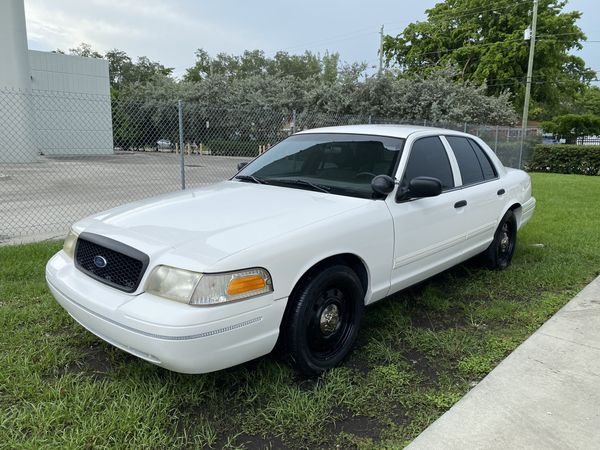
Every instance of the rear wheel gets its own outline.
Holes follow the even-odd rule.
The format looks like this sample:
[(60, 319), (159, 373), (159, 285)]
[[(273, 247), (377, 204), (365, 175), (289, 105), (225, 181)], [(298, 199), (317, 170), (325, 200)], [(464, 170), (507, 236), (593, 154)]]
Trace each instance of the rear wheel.
[(327, 268), (303, 280), (290, 299), (290, 305), (282, 326), (282, 344), (294, 367), (299, 371), (307, 375), (316, 375), (339, 364), (351, 351), (356, 340), (362, 319), (364, 306), (364, 292), (359, 279), (353, 270), (343, 265), (335, 265)]
[(498, 270), (502, 270), (506, 268), (510, 265), (516, 247), (517, 235), (517, 224), (515, 216), (511, 209), (503, 217), (495, 233), (493, 241), (483, 255), (487, 265), (491, 269)]

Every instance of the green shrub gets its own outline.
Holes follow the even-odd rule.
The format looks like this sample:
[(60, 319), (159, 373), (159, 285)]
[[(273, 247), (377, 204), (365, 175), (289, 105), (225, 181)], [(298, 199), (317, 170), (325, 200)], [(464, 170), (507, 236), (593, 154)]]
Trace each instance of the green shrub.
[(600, 146), (571, 145), (559, 145), (536, 145), (533, 157), (528, 165), (529, 171), (561, 173), (568, 174), (600, 175)]
[(211, 140), (207, 142), (207, 147), (210, 151), (212, 155), (229, 156), (254, 157), (258, 155), (258, 149), (260, 145), (265, 145), (265, 143), (254, 141), (245, 141), (223, 140)]

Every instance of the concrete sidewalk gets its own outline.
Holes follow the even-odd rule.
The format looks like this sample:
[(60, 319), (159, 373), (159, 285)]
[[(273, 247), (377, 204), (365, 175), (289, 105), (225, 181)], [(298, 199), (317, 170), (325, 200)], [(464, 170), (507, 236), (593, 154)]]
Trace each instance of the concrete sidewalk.
[(503, 361), (461, 400), (429, 427), (408, 446), (409, 450), (428, 449), (600, 449), (600, 276), (591, 283)]

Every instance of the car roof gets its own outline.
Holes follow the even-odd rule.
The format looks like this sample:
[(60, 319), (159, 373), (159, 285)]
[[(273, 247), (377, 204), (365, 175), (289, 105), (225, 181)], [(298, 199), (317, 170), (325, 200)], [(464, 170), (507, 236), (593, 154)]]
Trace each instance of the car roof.
[(412, 133), (428, 131), (434, 131), (441, 134), (465, 134), (457, 131), (440, 128), (423, 126), (399, 124), (368, 124), (363, 125), (349, 125), (328, 127), (316, 128), (302, 131), (295, 134), (330, 133), (365, 134), (391, 137), (406, 138)]

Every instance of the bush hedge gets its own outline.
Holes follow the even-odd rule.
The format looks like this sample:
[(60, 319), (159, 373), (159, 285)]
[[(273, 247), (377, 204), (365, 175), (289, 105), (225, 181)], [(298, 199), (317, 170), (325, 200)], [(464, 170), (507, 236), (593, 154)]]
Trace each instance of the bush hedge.
[(212, 155), (229, 156), (254, 157), (258, 155), (258, 150), (259, 146), (267, 144), (256, 141), (245, 141), (223, 140), (210, 140), (206, 144)]
[(572, 145), (557, 144), (553, 145), (536, 145), (533, 156), (528, 165), (529, 171), (561, 173), (566, 174), (600, 175), (600, 146)]

